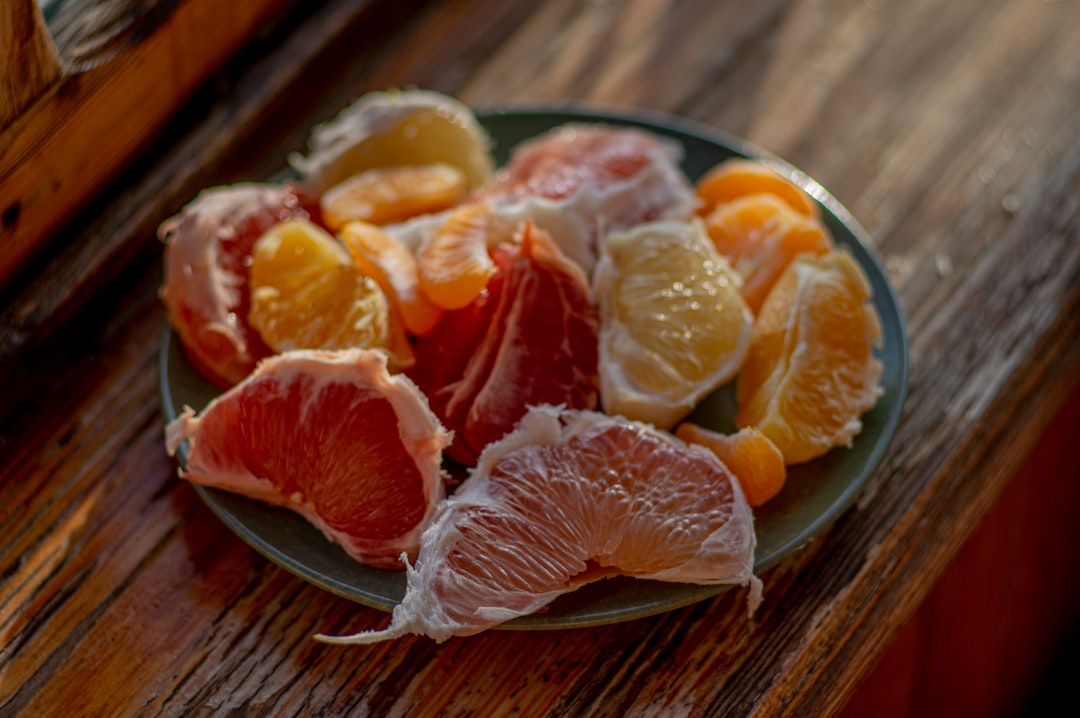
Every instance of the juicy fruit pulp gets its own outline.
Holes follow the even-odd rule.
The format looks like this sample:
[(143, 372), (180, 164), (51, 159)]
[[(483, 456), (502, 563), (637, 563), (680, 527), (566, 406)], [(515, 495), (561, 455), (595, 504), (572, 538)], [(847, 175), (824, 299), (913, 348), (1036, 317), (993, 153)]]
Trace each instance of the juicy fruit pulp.
[(401, 568), (400, 554), (415, 554), (418, 538), (444, 493), (440, 451), (450, 440), (411, 381), (388, 373), (385, 356), (381, 352), (355, 349), (338, 352), (293, 351), (264, 360), (252, 375), (210, 403), (198, 417), (190, 407), (166, 427), (167, 449), (173, 454), (184, 440), (189, 443), (186, 464), (180, 475), (194, 482), (231, 491), (298, 512), (360, 562), (382, 568)]
[(346, 249), (325, 231), (309, 222), (294, 220), (276, 225), (257, 241), (252, 254), (250, 322), (268, 345), (278, 352), (294, 349), (341, 349), (353, 347), (382, 349), (388, 353), (397, 369), (413, 363), (410, 347), (384, 293), (373, 280), (360, 274)]
[(415, 216), (442, 211), (451, 208), (464, 196), (467, 178), (459, 168), (443, 163), (417, 166), (395, 166), (368, 170), (354, 175), (326, 191), (320, 199), (320, 206), (324, 222), (333, 230), (338, 230), (348, 222), (358, 220), (379, 225), (407, 220)]
[(870, 300), (870, 286), (861, 269), (846, 251), (840, 250), (817, 258), (804, 256), (795, 260), (785, 271), (768, 296), (755, 323), (750, 350), (737, 382), (738, 409), (734, 420), (739, 427), (754, 426), (776, 444), (788, 465), (811, 460), (838, 446), (848, 445), (862, 427), (860, 417), (874, 405), (881, 391), (879, 381), (883, 366), (872, 354), (881, 337), (881, 323)]
[(164, 280), (161, 295), (168, 311), (170, 322), (179, 337), (187, 355), (202, 374), (219, 387), (226, 388), (243, 379), (254, 367), (257, 361), (272, 353), (247, 319), (250, 304), (248, 267), (254, 242), (269, 228), (279, 222), (293, 218), (305, 219), (318, 212), (313, 203), (291, 185), (242, 184), (204, 190), (176, 216), (163, 223), (159, 232), (166, 245), (164, 256)]
[(689, 412), (703, 396), (731, 379), (739, 369), (749, 347), (752, 318), (739, 292), (739, 281), (727, 263), (714, 250), (699, 223), (666, 221), (640, 225), (626, 232), (610, 233), (604, 240), (595, 280), (602, 324), (600, 347), (601, 399), (605, 411), (668, 428)]
[(416, 632), (442, 641), (454, 635), (470, 635), (536, 610), (585, 583), (616, 574), (678, 582), (751, 585), (749, 607), (752, 612), (760, 600), (761, 583), (752, 573), (755, 543), (752, 513), (731, 473), (709, 452), (688, 446), (644, 424), (590, 412), (561, 411), (552, 407), (532, 408), (516, 431), (486, 448), (469, 480), (441, 505), (430, 527), (423, 533), (416, 565), (408, 567), (406, 596), (394, 611), (391, 624), (386, 630), (324, 640), (346, 643), (370, 643)]
[(600, 323), (582, 270), (564, 257), (547, 234), (528, 223), (521, 233), (520, 245), (495, 248), (497, 270), (493, 275), (485, 292), (469, 306), (447, 313), (433, 332), (416, 343), (418, 362), (410, 374), (429, 397), (433, 410), (456, 436), (448, 454), (461, 463), (471, 466), (485, 446), (511, 430), (530, 405), (555, 402), (577, 409), (596, 409), (599, 400), (597, 338)]

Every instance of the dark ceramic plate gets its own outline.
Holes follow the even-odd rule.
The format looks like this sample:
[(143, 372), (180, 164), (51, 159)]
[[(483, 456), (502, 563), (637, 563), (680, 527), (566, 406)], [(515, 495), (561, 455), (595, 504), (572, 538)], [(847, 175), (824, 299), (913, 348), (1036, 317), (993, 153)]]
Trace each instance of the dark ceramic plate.
[[(877, 354), (884, 366), (881, 382), (884, 391), (876, 406), (863, 417), (864, 428), (851, 449), (836, 449), (817, 460), (790, 468), (787, 484), (780, 495), (755, 512), (757, 533), (756, 571), (762, 571), (793, 553), (822, 531), (851, 505), (881, 460), (897, 428), (907, 387), (908, 351), (904, 320), (895, 294), (864, 233), (849, 213), (819, 185), (781, 160), (735, 138), (670, 117), (564, 108), (495, 110), (480, 114), (481, 122), (496, 142), (496, 161), (501, 165), (518, 142), (566, 122), (595, 121), (642, 127), (678, 141), (685, 151), (684, 170), (692, 181), (720, 161), (735, 156), (754, 157), (805, 188), (821, 205), (823, 217), (838, 244), (848, 248), (867, 274), (873, 290), (873, 299), (883, 324), (884, 342)], [(312, 583), (334, 593), (378, 609), (389, 610), (402, 599), (405, 589), (404, 573), (372, 569), (356, 563), (298, 515), (226, 492), (195, 486), (206, 503), (240, 537), (272, 561)], [(632, 619), (678, 608), (720, 593), (726, 587), (679, 584), (615, 577), (592, 584), (557, 599), (542, 613), (513, 620), (505, 628), (544, 629), (590, 626)], [(162, 342), (160, 365), (161, 392), (165, 417), (171, 421), (185, 404), (200, 411), (218, 392), (191, 367), (167, 327)], [(729, 385), (706, 398), (691, 416), (695, 422), (725, 432), (733, 431), (734, 395)]]

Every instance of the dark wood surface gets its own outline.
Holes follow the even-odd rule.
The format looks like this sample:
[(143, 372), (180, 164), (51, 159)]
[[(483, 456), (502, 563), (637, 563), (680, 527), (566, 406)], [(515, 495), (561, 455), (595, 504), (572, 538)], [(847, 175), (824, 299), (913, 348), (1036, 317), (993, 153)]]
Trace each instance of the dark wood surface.
[[(310, 2), (240, 51), (85, 210), (64, 219), (0, 294), (0, 715), (785, 715), (828, 715), (840, 711), (1000, 498), (1080, 378), (1080, 2), (731, 1), (371, 2)], [(313, 125), (369, 89), (412, 85), (444, 91), (476, 105), (572, 101), (669, 112), (739, 135), (789, 160), (830, 189), (868, 229), (903, 303), (911, 344), (911, 383), (900, 432), (858, 503), (801, 552), (764, 574), (766, 601), (751, 623), (736, 592), (662, 615), (612, 626), (554, 632), (493, 632), (440, 644), (416, 637), (370, 647), (333, 647), (313, 642), (311, 635), (382, 627), (388, 616), (320, 591), (261, 558), (225, 528), (182, 480), (164, 451), (156, 369), (164, 313), (157, 297), (161, 249), (153, 229), (205, 185), (270, 176)]]

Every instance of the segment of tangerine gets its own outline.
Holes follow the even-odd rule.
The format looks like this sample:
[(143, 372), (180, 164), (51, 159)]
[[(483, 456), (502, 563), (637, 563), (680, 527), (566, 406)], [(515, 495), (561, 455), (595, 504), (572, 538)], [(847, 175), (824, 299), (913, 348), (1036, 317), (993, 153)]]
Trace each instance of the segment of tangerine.
[(421, 90), (369, 92), (344, 109), (332, 120), (315, 128), (309, 137), (309, 156), (291, 155), (288, 161), (300, 174), (302, 184), (315, 196), (358, 172), (381, 167), (443, 163), (459, 168), (465, 175), (468, 189), (487, 183), (493, 173), (493, 163), (490, 153), (491, 141), (469, 108), (454, 98), (437, 92)]
[(400, 554), (416, 555), (418, 539), (445, 493), (441, 467), (441, 451), (450, 438), (429, 410), (425, 398), (406, 377), (389, 375), (384, 354), (370, 350), (353, 349), (336, 352), (297, 350), (265, 359), (248, 378), (211, 402), (198, 416), (189, 406), (166, 429), (166, 448), (172, 455), (187, 441), (186, 463), (179, 476), (196, 483), (233, 492), (297, 511), (359, 562), (382, 568), (401, 568)]
[(743, 280), (742, 293), (752, 311), (756, 314), (772, 286), (789, 263), (800, 254), (820, 255), (832, 250), (833, 244), (829, 231), (818, 218), (797, 213), (778, 196), (770, 193), (758, 193), (739, 197), (716, 206), (705, 219), (707, 231), (718, 251), (730, 261)]
[(782, 453), (765, 435), (752, 427), (746, 427), (731, 435), (722, 434), (685, 421), (676, 428), (675, 435), (687, 443), (701, 445), (713, 452), (736, 477), (751, 507), (759, 507), (777, 495), (782, 489), (786, 480), (786, 468)]
[(271, 351), (247, 320), (250, 302), (248, 268), (254, 243), (272, 224), (292, 218), (309, 218), (318, 208), (294, 186), (249, 183), (204, 190), (176, 216), (162, 223), (158, 233), (165, 243), (164, 274), (161, 297), (167, 309), (170, 322), (191, 362), (202, 375), (219, 387), (226, 388), (243, 379)]
[(373, 280), (360, 274), (345, 248), (324, 230), (305, 220), (292, 220), (274, 226), (255, 243), (251, 267), (251, 307), (248, 318), (265, 342), (277, 352), (295, 349), (340, 349), (353, 347), (376, 348), (387, 352), (394, 368), (404, 368), (414, 361), (404, 330), (395, 320), (386, 296)]
[(466, 177), (460, 169), (446, 163), (435, 163), (419, 166), (394, 166), (363, 171), (329, 188), (320, 199), (320, 206), (325, 223), (331, 230), (338, 230), (349, 221), (358, 220), (378, 225), (404, 221), (413, 217), (449, 209), (459, 202), (466, 190)]
[(374, 225), (359, 221), (352, 221), (341, 228), (338, 236), (349, 251), (359, 271), (363, 274), (375, 280), (400, 313), (406, 329), (413, 335), (422, 336), (430, 332), (443, 314), (443, 310), (432, 302), (420, 291), (418, 269), (415, 257), (409, 249)]
[(696, 184), (696, 193), (701, 202), (697, 214), (707, 217), (717, 205), (748, 195), (766, 193), (775, 195), (797, 212), (806, 216), (815, 217), (819, 215), (818, 207), (812, 198), (797, 185), (757, 161), (743, 158), (732, 158), (717, 165), (708, 171)]
[(736, 427), (754, 426), (776, 444), (788, 465), (811, 460), (838, 446), (848, 445), (862, 427), (860, 417), (874, 405), (881, 392), (879, 381), (883, 365), (872, 354), (882, 337), (880, 319), (871, 300), (871, 289), (865, 274), (846, 250), (836, 250), (820, 257), (801, 256), (792, 262), (771, 290), (755, 322), (751, 347), (737, 382)]
[(753, 574), (755, 539), (752, 512), (731, 472), (707, 450), (686, 445), (648, 425), (599, 414), (544, 406), (531, 408), (516, 431), (486, 448), (469, 480), (440, 506), (430, 528), (423, 535), (416, 564), (408, 568), (406, 594), (386, 630), (322, 639), (342, 643), (371, 643), (415, 632), (442, 641), (454, 635), (470, 635), (538, 609), (586, 583), (615, 574), (686, 583), (750, 585), (748, 608), (752, 612), (761, 600), (761, 583)]
[(601, 397), (605, 411), (668, 428), (678, 421), (706, 394), (732, 378), (739, 369), (749, 347), (752, 317), (740, 293), (738, 279), (724, 258), (717, 254), (699, 222), (666, 221), (641, 225), (626, 232), (610, 233), (604, 240), (595, 278), (602, 328), (600, 340)]
[(459, 309), (468, 305), (482, 293), (495, 269), (488, 251), (489, 240), (492, 229), (492, 216), (490, 208), (483, 204), (471, 204), (456, 210), (423, 241), (416, 253), (419, 284), (422, 292), (436, 305), (445, 309)]

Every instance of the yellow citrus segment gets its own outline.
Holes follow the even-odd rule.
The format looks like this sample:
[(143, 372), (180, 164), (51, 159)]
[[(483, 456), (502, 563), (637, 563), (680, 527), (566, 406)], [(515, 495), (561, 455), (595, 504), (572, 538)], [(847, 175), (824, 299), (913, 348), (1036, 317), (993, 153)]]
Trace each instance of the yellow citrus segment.
[(701, 203), (697, 213), (702, 216), (708, 216), (717, 205), (751, 194), (770, 193), (779, 197), (795, 211), (806, 216), (818, 216), (817, 203), (798, 186), (759, 162), (750, 159), (734, 158), (716, 165), (699, 180), (696, 186), (696, 193)]
[(832, 238), (826, 227), (819, 219), (796, 212), (776, 194), (760, 193), (743, 196), (716, 206), (705, 219), (707, 231), (718, 251), (730, 261), (743, 280), (742, 292), (753, 312), (758, 312), (769, 290), (789, 263), (797, 256), (805, 253), (821, 255), (833, 248)]
[(752, 317), (739, 291), (738, 279), (726, 260), (716, 253), (699, 222), (662, 221), (638, 226), (630, 231), (608, 234), (603, 243), (595, 281), (601, 318), (601, 398), (606, 411), (667, 427), (679, 419), (705, 394), (733, 377), (741, 365), (749, 344)]
[(336, 231), (349, 221), (359, 220), (378, 225), (400, 222), (420, 215), (438, 212), (451, 208), (461, 200), (466, 190), (465, 174), (459, 169), (444, 162), (418, 166), (394, 166), (363, 171), (328, 189), (320, 199), (320, 207), (324, 221), (329, 228)]
[(675, 432), (677, 437), (688, 443), (704, 446), (719, 458), (736, 477), (751, 507), (759, 507), (776, 496), (782, 489), (786, 480), (786, 467), (782, 453), (770, 439), (753, 427), (746, 427), (731, 435), (727, 435), (712, 431), (692, 423), (680, 423)]
[(413, 356), (402, 327), (395, 322), (386, 296), (373, 280), (360, 274), (345, 248), (321, 228), (305, 220), (292, 220), (274, 226), (255, 242), (250, 271), (251, 297), (250, 322), (267, 344), (277, 352), (299, 349), (381, 348), (387, 352), (392, 366), (402, 368), (413, 364)]
[(412, 335), (425, 336), (432, 330), (443, 314), (443, 310), (433, 303), (420, 291), (417, 262), (411, 251), (404, 245), (375, 226), (361, 221), (353, 221), (345, 225), (338, 235), (349, 251), (359, 271), (376, 282), (399, 311), (406, 328)]
[(452, 310), (467, 306), (482, 293), (495, 270), (495, 265), (488, 252), (489, 235), (492, 230), (492, 216), (490, 208), (482, 204), (474, 204), (457, 209), (436, 229), (424, 239), (417, 251), (419, 283), (422, 291), (432, 302), (444, 309)]
[(421, 90), (388, 91), (368, 93), (346, 108), (334, 119), (315, 128), (309, 139), (310, 152), (307, 156), (293, 155), (288, 159), (300, 175), (302, 184), (317, 196), (356, 173), (382, 167), (444, 163), (457, 167), (464, 173), (468, 190), (477, 187), (489, 180), (493, 173), (493, 163), (490, 153), (491, 140), (468, 107), (454, 98), (436, 92)]
[(835, 250), (821, 257), (801, 256), (791, 263), (769, 294), (756, 321), (750, 349), (737, 383), (737, 410), (735, 422), (738, 427), (754, 426), (776, 444), (788, 465), (815, 459), (834, 447), (847, 445), (862, 428), (860, 417), (874, 405), (881, 392), (879, 385), (882, 366), (872, 352), (883, 336), (879, 317), (871, 301), (871, 288), (861, 268), (846, 250)]

